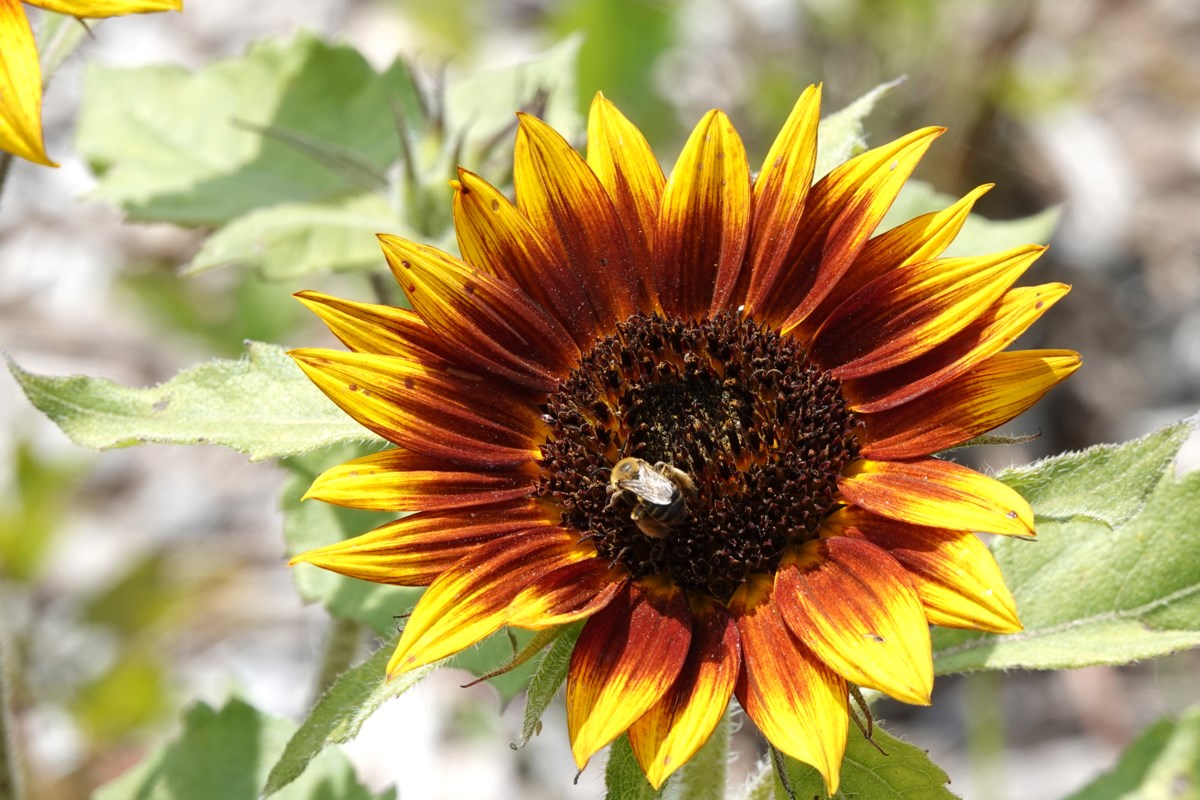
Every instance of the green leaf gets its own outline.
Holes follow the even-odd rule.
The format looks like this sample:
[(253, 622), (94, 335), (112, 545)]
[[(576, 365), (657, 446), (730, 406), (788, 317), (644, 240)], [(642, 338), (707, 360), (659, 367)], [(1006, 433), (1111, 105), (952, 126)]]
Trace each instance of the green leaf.
[(82, 446), (103, 450), (143, 443), (190, 444), (219, 444), (245, 453), (254, 461), (303, 453), (319, 447), (350, 441), (378, 440), (337, 408), (304, 375), (279, 346), (247, 342), (247, 357), (239, 360), (217, 360), (185, 370), (163, 384), (148, 388), (130, 388), (104, 378), (43, 376), (27, 372), (8, 359), (9, 368), (32, 404), (58, 424), (72, 441)]
[[(583, 119), (578, 110), (575, 85), (578, 55), (583, 37), (574, 34), (532, 59), (514, 66), (470, 75), (452, 84), (447, 91), (445, 115), (447, 130), (464, 132), (464, 152), (486, 155), (499, 138), (508, 144), (514, 138), (505, 131), (515, 132), (517, 110), (527, 107), (538, 93), (545, 93), (545, 108), (539, 116), (571, 141), (584, 131)], [(490, 168), (472, 165), (472, 170), (490, 176), (489, 180), (500, 185)], [(511, 148), (504, 147), (503, 159), (511, 169)]]
[[(325, 469), (363, 454), (362, 448), (343, 447), (288, 459), (283, 462), (289, 473), (283, 487), (284, 536), (288, 556), (365, 533), (395, 518), (391, 515), (345, 508), (314, 500), (300, 501), (317, 475)], [(322, 603), (334, 617), (358, 620), (370, 626), (377, 634), (391, 636), (395, 631), (395, 616), (410, 611), (423, 590), (369, 582), (345, 576), (307, 564), (298, 564), (291, 568), (294, 582), (304, 601)]]
[(605, 771), (606, 800), (656, 800), (662, 796), (662, 792), (655, 790), (648, 782), (632, 752), (627, 734), (623, 734), (610, 745)]
[(386, 667), (395, 646), (394, 640), (382, 647), (366, 661), (342, 674), (318, 701), (308, 717), (288, 741), (282, 755), (270, 770), (263, 793), (271, 797), (283, 791), (282, 797), (292, 797), (285, 789), (298, 780), (330, 744), (346, 742), (355, 737), (366, 720), (387, 701), (399, 696), (421, 680), (437, 666), (431, 665), (406, 673), (390, 681), (386, 680)]
[(511, 746), (515, 749), (522, 749), (540, 729), (541, 718), (555, 698), (565, 681), (571, 656), (583, 624), (578, 623), (569, 627), (554, 642), (540, 660), (530, 680), (525, 704), (521, 734)]
[(820, 120), (818, 132), (818, 151), (814, 180), (819, 179), (835, 167), (866, 149), (863, 121), (873, 110), (878, 101), (905, 80), (900, 78), (876, 87), (844, 108)]
[(996, 540), (993, 550), (1013, 593), (1026, 630), (1007, 636), (935, 628), (934, 639), (935, 670), (940, 673), (1009, 668), (1051, 669), (1126, 663), (1200, 645), (1200, 562), (1194, 556), (1200, 548), (1200, 470), (1177, 476), (1173, 461), (1183, 443), (1198, 430), (1195, 416), (1123, 445), (1104, 445), (1003, 472), (997, 477), (1029, 498), (1037, 519), (1038, 541)]
[[(901, 741), (875, 726), (872, 739), (878, 750), (857, 731), (851, 731), (842, 768), (838, 796), (860, 800), (957, 800), (947, 788), (948, 777), (921, 749)], [(784, 756), (783, 761), (789, 785), (797, 798), (814, 798), (827, 797), (824, 780), (814, 767)], [(772, 770), (771, 776), (775, 781), (775, 800), (790, 800), (787, 792)]]
[(1151, 726), (1126, 749), (1116, 767), (1071, 796), (1066, 800), (1150, 800), (1154, 798), (1196, 799), (1200, 794), (1200, 708), (1193, 708), (1177, 719), (1163, 719)]
[[(122, 776), (100, 788), (93, 796), (94, 800), (252, 800), (258, 797), (269, 768), (294, 728), (289, 722), (267, 716), (236, 698), (217, 711), (202, 703), (192, 706), (185, 714), (183, 731), (176, 740), (154, 752)], [(349, 763), (337, 752), (322, 753), (305, 776), (279, 795), (280, 800), (317, 800), (321, 798), (360, 800), (395, 798), (394, 789), (375, 796), (359, 784)]]
[(356, 50), (344, 45), (329, 45), (306, 33), (291, 38), (259, 42), (242, 57), (212, 64), (192, 73), (176, 67), (89, 68), (79, 126), (78, 146), (100, 175), (95, 195), (119, 205), (134, 219), (173, 222), (188, 225), (217, 225), (257, 208), (283, 203), (317, 202), (380, 187), (400, 152), (393, 107), (417, 114), (416, 92), (411, 76), (400, 64), (379, 75)]
[(283, 281), (323, 271), (342, 271), (385, 268), (375, 233), (394, 233), (403, 229), (403, 222), (381, 194), (368, 193), (325, 204), (287, 203), (249, 212), (220, 229), (206, 240), (184, 273), (190, 275), (225, 266), (238, 265), (249, 267), (268, 280)]
[[(956, 239), (942, 254), (946, 257), (977, 256), (996, 252), (1020, 245), (1035, 243), (1044, 244), (1049, 242), (1061, 217), (1060, 209), (1053, 207), (1031, 216), (1013, 220), (989, 220), (975, 213), (970, 215)], [(944, 210), (959, 199), (939, 192), (928, 183), (911, 179), (905, 185), (879, 227), (881, 232), (925, 213)]]

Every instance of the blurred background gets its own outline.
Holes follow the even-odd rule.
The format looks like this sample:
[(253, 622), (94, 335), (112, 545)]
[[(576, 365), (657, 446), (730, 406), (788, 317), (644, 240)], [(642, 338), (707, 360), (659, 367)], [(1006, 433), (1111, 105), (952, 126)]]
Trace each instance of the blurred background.
[[(102, 375), (133, 386), (157, 383), (201, 360), (239, 355), (245, 338), (296, 346), (326, 343), (326, 335), (289, 295), (305, 287), (370, 300), (361, 274), (270, 281), (236, 266), (182, 278), (207, 230), (125, 222), (117, 208), (85, 198), (96, 181), (73, 145), (86, 63), (126, 66), (163, 62), (193, 68), (243, 53), (252, 41), (305, 29), (358, 48), (380, 70), (401, 53), (434, 82), (523, 61), (580, 31), (576, 109), (601, 88), (641, 127), (668, 169), (695, 119), (714, 105), (730, 112), (757, 163), (804, 85), (822, 80), (827, 111), (839, 108), (881, 83), (907, 76), (867, 121), (872, 145), (930, 123), (949, 126), (915, 175), (956, 196), (984, 182), (998, 185), (976, 208), (990, 219), (1017, 218), (1060, 205), (1061, 219), (1050, 250), (1024, 282), (1066, 281), (1074, 292), (1039, 323), (1022, 345), (1081, 350), (1084, 369), (1006, 431), (1042, 434), (1034, 441), (977, 455), (992, 469), (1103, 441), (1121, 441), (1196, 412), (1200, 402), (1200, 6), (1192, 0), (675, 0), (333, 0), (190, 1), (184, 13), (123, 18), (92, 26), (95, 34), (66, 64), (45, 95), (48, 144), (59, 171), (15, 163), (0, 205), (0, 346), (34, 373)], [(283, 470), (219, 448), (147, 446), (98, 454), (78, 449), (32, 407), (7, 373), (0, 375), (0, 627), (6, 636), (29, 796), (57, 800), (86, 797), (177, 731), (180, 710), (197, 699), (219, 704), (233, 693), (274, 714), (299, 720), (313, 699), (329, 617), (300, 601), (285, 564), (280, 505)], [(1120, 748), (1157, 716), (1200, 699), (1197, 656), (1186, 653), (1136, 667), (939, 679), (932, 709), (880, 704), (877, 714), (891, 731), (926, 749), (951, 776), (950, 790), (970, 798), (1061, 798), (1110, 766)], [(402, 798), (598, 797), (602, 791), (600, 762), (575, 784), (561, 711), (548, 713), (543, 734), (518, 754), (508, 749), (519, 728), (519, 701), (506, 710), (488, 685), (463, 690), (464, 674), (443, 671), (382, 710), (347, 749), (363, 780), (376, 788), (396, 780)], [(758, 746), (747, 730), (738, 768), (750, 769)]]

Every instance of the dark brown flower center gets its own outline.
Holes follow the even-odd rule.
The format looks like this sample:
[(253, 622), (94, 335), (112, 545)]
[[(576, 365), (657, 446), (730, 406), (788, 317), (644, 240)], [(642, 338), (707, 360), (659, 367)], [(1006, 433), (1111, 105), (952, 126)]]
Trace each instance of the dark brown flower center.
[[(554, 433), (542, 447), (543, 459), (537, 494), (560, 505), (564, 523), (592, 541), (602, 557), (625, 564), (636, 578), (665, 573), (686, 588), (705, 591), (724, 601), (749, 574), (774, 571), (785, 546), (814, 538), (819, 521), (833, 509), (840, 470), (857, 456), (856, 421), (847, 408), (838, 382), (808, 361), (798, 343), (752, 321), (725, 313), (698, 323), (637, 314), (617, 326), (617, 331), (596, 344), (547, 402), (545, 412)], [(632, 469), (647, 480), (617, 493), (611, 482), (614, 464), (627, 456), (639, 460)], [(683, 500), (682, 506), (665, 504), (652, 487)], [(696, 486), (693, 491), (671, 468), (684, 472)]]

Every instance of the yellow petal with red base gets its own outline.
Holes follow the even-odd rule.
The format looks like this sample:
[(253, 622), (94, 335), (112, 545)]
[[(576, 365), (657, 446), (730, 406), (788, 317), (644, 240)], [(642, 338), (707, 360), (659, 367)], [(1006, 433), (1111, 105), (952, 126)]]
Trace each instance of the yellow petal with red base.
[(351, 508), (391, 511), (422, 511), (448, 509), (511, 500), (530, 495), (536, 480), (536, 467), (531, 461), (524, 470), (463, 470), (460, 466), (441, 462), (424, 455), (401, 449), (392, 449), (351, 460), (327, 470), (316, 478), (303, 499), (315, 499)]
[(0, 42), (4, 43), (0, 51), (0, 148), (17, 156), (45, 166), (59, 166), (46, 155), (42, 131), (41, 112), (42, 83), (38, 52), (27, 18), (18, 0), (0, 0)]
[(589, 617), (603, 608), (615, 597), (628, 577), (628, 570), (622, 566), (610, 566), (607, 560), (595, 557), (567, 565), (541, 576), (524, 587), (510, 605), (508, 624), (517, 627), (536, 630), (558, 626)]
[[(770, 276), (777, 275), (799, 237), (803, 235), (805, 203), (815, 171), (818, 127), (820, 112), (821, 86), (808, 86), (798, 100), (767, 155), (753, 185), (751, 236), (743, 279), (745, 285), (738, 296), (758, 297), (761, 283)], [(753, 313), (753, 307), (748, 305), (747, 314)]]
[(956, 238), (978, 198), (991, 189), (994, 184), (985, 184), (977, 188), (946, 209), (917, 217), (871, 238), (851, 264), (843, 278), (834, 285), (818, 307), (796, 330), (797, 335), (809, 336), (834, 309), (859, 289), (887, 272), (900, 267), (937, 258)]
[(789, 331), (801, 323), (843, 277), (886, 213), (905, 181), (934, 140), (943, 132), (943, 128), (924, 128), (885, 145), (866, 152), (837, 167), (813, 186), (807, 196), (802, 231), (794, 239), (795, 245), (774, 275), (764, 274), (758, 288), (746, 301), (756, 317)]
[(606, 323), (629, 316), (637, 308), (638, 275), (624, 229), (606, 189), (581, 156), (552, 128), (544, 122), (526, 114), (518, 114), (520, 121), (514, 151), (513, 179), (518, 207), (559, 259), (568, 265), (587, 293), (596, 320)]
[(692, 603), (692, 637), (687, 658), (675, 682), (657, 703), (629, 728), (629, 737), (632, 750), (652, 786), (658, 790), (671, 774), (690, 759), (706, 742), (720, 721), (735, 687), (740, 670), (741, 656), (738, 633), (732, 617), (725, 607), (710, 599), (695, 599)]
[(904, 702), (928, 705), (933, 683), (932, 655), (928, 625), (921, 602), (905, 569), (885, 552), (869, 542), (846, 537), (811, 541), (785, 554), (775, 577), (775, 602), (788, 626), (820, 659), (853, 684), (874, 688)]
[(867, 430), (867, 440), (860, 452), (867, 458), (889, 460), (919, 457), (953, 447), (1009, 421), (1030, 408), (1052, 388), (1079, 368), (1082, 361), (1076, 352), (1057, 350), (1000, 352), (955, 380), (910, 402), (876, 414), (861, 414)]
[(164, 11), (182, 11), (183, 5), (182, 0), (25, 0), (28, 4), (59, 13), (86, 18), (104, 18), (123, 15), (159, 12)]
[(655, 236), (655, 268), (661, 304), (668, 315), (699, 319), (711, 310), (727, 309), (740, 271), (749, 234), (750, 198), (750, 174), (745, 148), (726, 114), (716, 110), (708, 112), (699, 122), (683, 148), (664, 190)]
[(604, 609), (589, 618), (575, 646), (568, 671), (566, 696), (568, 728), (576, 765), (582, 769), (593, 755), (627, 729), (668, 691), (683, 667), (691, 638), (692, 623), (686, 595), (683, 591), (662, 581), (629, 581)]
[(490, 372), (519, 385), (539, 391), (550, 391), (578, 359), (578, 350), (566, 330), (540, 306), (517, 288), (436, 249), (385, 234), (379, 236), (387, 260), (414, 309), (429, 326), (447, 340), (458, 342), (457, 357), (471, 364), (481, 372)]
[(842, 494), (852, 503), (882, 516), (924, 526), (992, 533), (1027, 538), (1035, 536), (1033, 513), (1027, 502), (1017, 492), (996, 480), (956, 463), (932, 458), (901, 462), (875, 461), (862, 459), (849, 466), (837, 483)]
[(912, 360), (954, 335), (986, 311), (1046, 249), (1040, 246), (1027, 246), (989, 256), (928, 261), (892, 270), (856, 292), (827, 318), (815, 335), (811, 355), (838, 380), (860, 378)]
[(1001, 633), (1013, 633), (1022, 629), (1013, 599), (992, 554), (974, 533), (918, 526), (878, 516), (852, 506), (838, 511), (822, 523), (822, 535), (847, 535), (860, 536), (885, 551), (903, 566), (908, 573), (925, 609), (926, 616), (931, 624)]
[(531, 503), (506, 503), (487, 508), (474, 507), (437, 512), (421, 512), (387, 524), (354, 538), (304, 552), (291, 559), (290, 564), (307, 563), (347, 576), (381, 583), (409, 586), (425, 586), (487, 543), (522, 533), (544, 532), (555, 528), (558, 523), (547, 518), (543, 510)]
[(590, 548), (576, 544), (574, 536), (560, 529), (547, 532), (522, 532), (484, 544), (435, 580), (421, 598), (407, 622), (387, 669), (389, 678), (452, 655), (482, 640), (505, 624), (509, 604), (525, 583), (561, 566), (591, 557)]
[(591, 105), (588, 122), (587, 163), (608, 192), (622, 226), (630, 233), (629, 240), (633, 262), (639, 278), (639, 308), (648, 311), (657, 307), (657, 294), (651, 267), (656, 224), (665, 181), (661, 167), (641, 132), (608, 100), (598, 91)]
[[(444, 369), (395, 357), (317, 349), (302, 349), (289, 353), (299, 366), (330, 399), (361, 424), (390, 441), (410, 451), (473, 468), (520, 468), (541, 456), (533, 442), (545, 433), (533, 407), (520, 393), (464, 371)], [(477, 402), (481, 396), (489, 398), (486, 404)], [(438, 430), (438, 436), (430, 436), (430, 430)]]
[(501, 192), (478, 176), (460, 167), (455, 187), (453, 211), (460, 252), (466, 262), (519, 287), (557, 320), (569, 333), (578, 346), (588, 346), (603, 333), (604, 321), (597, 319), (586, 289), (570, 265), (544, 242), (538, 230)]
[(312, 291), (302, 291), (293, 295), (317, 315), (337, 338), (350, 349), (359, 352), (401, 356), (426, 363), (446, 363), (448, 354), (442, 339), (413, 311), (386, 305), (358, 303)]
[(823, 775), (829, 795), (835, 795), (840, 781), (840, 770), (847, 740), (849, 720), (847, 683), (793, 635), (772, 598), (772, 579), (767, 576), (754, 576), (735, 592), (729, 607), (735, 618), (741, 642), (743, 666), (735, 692), (745, 712), (773, 746), (787, 755), (813, 766)]
[(934, 390), (965, 373), (987, 358), (1003, 350), (1069, 291), (1070, 287), (1060, 282), (1038, 286), (1014, 288), (957, 334), (912, 360), (888, 370), (844, 383), (843, 390), (853, 411), (869, 413), (887, 410)]

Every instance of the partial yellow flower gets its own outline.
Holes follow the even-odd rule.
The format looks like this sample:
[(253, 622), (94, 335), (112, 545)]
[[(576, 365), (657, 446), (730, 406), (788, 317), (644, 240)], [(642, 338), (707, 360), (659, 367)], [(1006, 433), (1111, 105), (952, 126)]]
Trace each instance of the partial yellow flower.
[[(0, 148), (24, 159), (47, 166), (58, 166), (46, 155), (41, 120), (41, 100), (42, 80), (37, 48), (28, 20), (21, 9), (19, 0), (0, 0)], [(137, 13), (147, 13), (168, 10), (182, 10), (182, 0), (28, 0), (28, 4), (51, 11), (83, 18), (102, 18)]]

